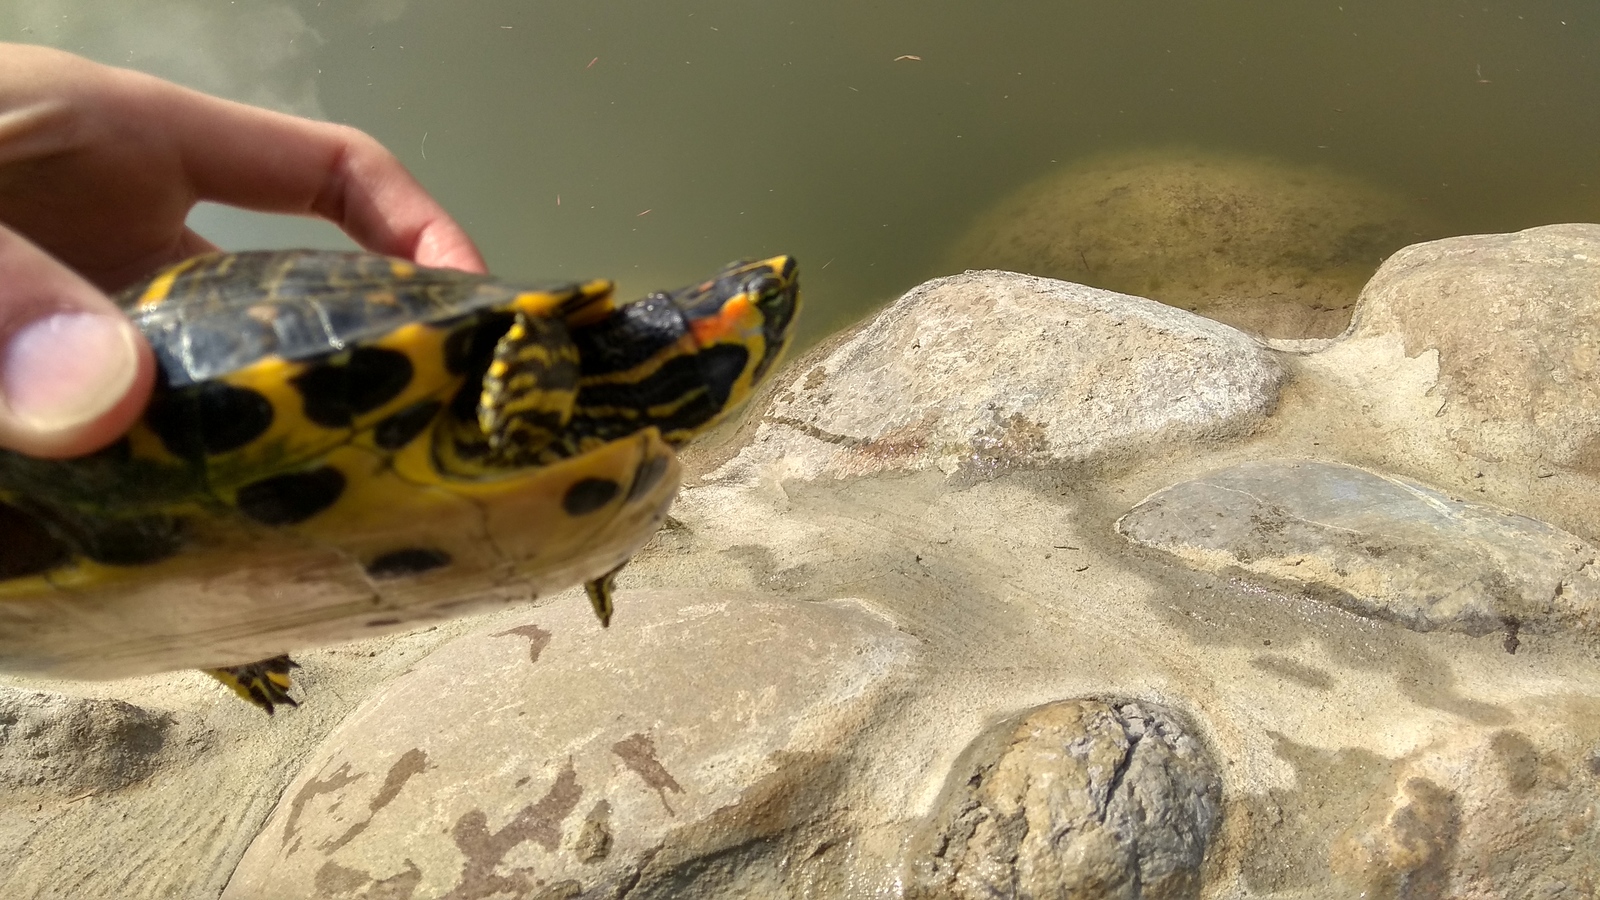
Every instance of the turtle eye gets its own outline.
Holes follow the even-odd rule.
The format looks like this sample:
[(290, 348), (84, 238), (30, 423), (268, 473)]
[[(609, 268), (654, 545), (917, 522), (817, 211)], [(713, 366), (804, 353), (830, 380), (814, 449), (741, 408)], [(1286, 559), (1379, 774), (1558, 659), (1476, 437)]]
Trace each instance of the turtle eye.
[(768, 300), (781, 289), (782, 284), (779, 279), (769, 274), (762, 274), (750, 281), (746, 286), (746, 291), (758, 305)]

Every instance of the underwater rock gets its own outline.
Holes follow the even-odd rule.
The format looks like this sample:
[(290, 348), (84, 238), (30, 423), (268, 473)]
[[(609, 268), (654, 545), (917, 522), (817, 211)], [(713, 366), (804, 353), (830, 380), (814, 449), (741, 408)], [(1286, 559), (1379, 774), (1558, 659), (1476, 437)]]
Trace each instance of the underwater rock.
[(336, 729), (303, 770), (239, 865), (224, 897), (368, 895), (456, 898), (497, 896), (638, 897), (701, 896), (735, 872), (740, 885), (770, 884), (773, 897), (782, 883), (827, 867), (842, 755), (911, 653), (915, 642), (854, 603), (804, 603), (690, 593), (633, 594), (609, 629), (602, 630), (579, 600), (530, 611), (519, 623), (457, 638), (387, 685)]
[(1335, 337), (1345, 329), (1361, 286), (1388, 254), (1408, 244), (1440, 234), (1424, 210), (1398, 196), (1330, 169), (1271, 160), (1174, 149), (1098, 157), (1025, 185), (981, 217), (947, 255), (947, 269), (996, 268), (1058, 278), (1155, 299), (1258, 334), (1283, 338)]
[(1221, 782), (1201, 744), (1174, 714), (1150, 703), (1123, 701), (1080, 700), (1051, 703), (999, 723), (969, 745), (952, 770), (932, 817), (912, 844), (910, 898), (1070, 897), (1085, 900), (1178, 900), (1200, 896), (1202, 862), (1222, 819)]
[(163, 746), (170, 721), (166, 717), (118, 700), (75, 697), (56, 693), (0, 686), (0, 805), (23, 794), (39, 792), (68, 797), (113, 791), (141, 780), (150, 773)]
[(1561, 629), (1592, 629), (1600, 615), (1600, 580), (1594, 546), (1549, 524), (1480, 504), (1457, 500), (1407, 479), (1370, 473), (1347, 465), (1305, 460), (1276, 460), (1244, 463), (1168, 487), (1147, 498), (1118, 520), (1116, 529), (1135, 543), (1165, 551), (1201, 570), (1239, 573), (1295, 588), (1358, 614), (1393, 621), (1419, 631), (1450, 630), (1474, 636), (1505, 630), (1509, 649), (1514, 649), (1518, 631), (1537, 633)]
[(786, 477), (846, 476), (937, 468), (947, 474), (982, 479), (1016, 468), (1125, 459), (1162, 444), (1223, 442), (1249, 432), (1272, 411), (1284, 373), (1275, 359), (1255, 341), (1234, 329), (1146, 300), (1077, 285), (1003, 272), (972, 272), (929, 282), (912, 290), (836, 346), (797, 364), (793, 381), (777, 392), (755, 439), (750, 461), (781, 460)]
[(1351, 337), (1393, 334), (1403, 339), (1407, 356), (1436, 351), (1440, 378), (1433, 392), (1451, 440), (1466, 454), (1488, 461), (1525, 460), (1566, 467), (1590, 475), (1600, 475), (1600, 224), (1566, 224), (1534, 228), (1511, 234), (1459, 236), (1408, 247), (1387, 260), (1364, 289)]

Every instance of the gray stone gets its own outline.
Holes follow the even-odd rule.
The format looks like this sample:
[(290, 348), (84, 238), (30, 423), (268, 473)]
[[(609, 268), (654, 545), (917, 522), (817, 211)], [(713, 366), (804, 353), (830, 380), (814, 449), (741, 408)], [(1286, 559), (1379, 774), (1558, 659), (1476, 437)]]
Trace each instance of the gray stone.
[(1201, 744), (1175, 714), (1147, 702), (1060, 701), (1027, 712), (996, 725), (969, 746), (952, 770), (934, 813), (912, 844), (910, 898), (1041, 898), (1174, 900), (1199, 897), (1204, 856), (1221, 823), (1221, 782)]
[(997, 268), (1068, 280), (1155, 299), (1260, 334), (1286, 338), (1333, 337), (1345, 329), (1361, 285), (1388, 255), (1409, 243), (1441, 234), (1427, 212), (1411, 201), (1330, 168), (1178, 149), (1126, 153), (1089, 159), (1023, 186), (979, 218), (946, 257), (947, 270)]
[[(914, 648), (914, 641), (854, 603), (804, 603), (686, 593), (632, 594), (610, 629), (601, 631), (582, 602), (564, 603), (530, 611), (516, 623), (448, 642), (353, 713), (310, 760), (239, 865), (224, 896), (606, 897), (704, 896), (730, 881), (770, 897), (820, 863), (822, 845), (844, 834), (835, 798), (844, 754)], [(817, 849), (791, 857), (795, 845)]]
[(914, 289), (830, 351), (796, 366), (798, 377), (776, 394), (750, 450), (749, 462), (783, 460), (784, 477), (853, 476), (883, 471), (932, 469), (983, 479), (1013, 468), (1125, 459), (1158, 444), (1224, 441), (1247, 433), (1271, 413), (1283, 374), (1275, 359), (1253, 340), (1234, 329), (1143, 299), (1057, 281), (1003, 272), (971, 272), (929, 282)]
[(1363, 290), (1352, 330), (1354, 338), (1391, 334), (1402, 338), (1408, 356), (1436, 351), (1440, 378), (1433, 392), (1450, 438), (1460, 450), (1486, 461), (1516, 459), (1568, 467), (1591, 475), (1600, 474), (1600, 231), (1600, 224), (1568, 224), (1539, 227), (1512, 234), (1461, 236), (1408, 247), (1388, 259)]
[(1448, 630), (1474, 635), (1506, 630), (1508, 649), (1514, 649), (1518, 631), (1589, 630), (1600, 607), (1600, 577), (1592, 545), (1549, 524), (1480, 504), (1457, 500), (1415, 482), (1339, 464), (1305, 460), (1246, 462), (1162, 489), (1133, 508), (1116, 523), (1117, 530), (1136, 543), (1168, 552), (1194, 567), (1211, 572), (1240, 572), (1278, 584), (1287, 584), (1356, 613), (1396, 622), (1419, 631)]
[(151, 772), (164, 743), (170, 719), (118, 700), (87, 698), (0, 686), (0, 803), (41, 792), (65, 797), (113, 791), (145, 778)]

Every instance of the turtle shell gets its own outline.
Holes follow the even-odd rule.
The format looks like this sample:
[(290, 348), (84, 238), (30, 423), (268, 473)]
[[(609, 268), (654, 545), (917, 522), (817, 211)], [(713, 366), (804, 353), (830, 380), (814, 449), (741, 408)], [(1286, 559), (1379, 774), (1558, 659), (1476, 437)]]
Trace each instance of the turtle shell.
[(122, 301), (155, 350), (162, 376), (144, 419), (112, 447), (79, 460), (47, 461), (0, 453), (0, 669), (108, 678), (170, 668), (236, 666), (308, 646), (393, 631), (494, 604), (540, 597), (615, 570), (654, 534), (676, 493), (681, 473), (672, 448), (735, 406), (782, 346), (797, 297), (791, 259), (735, 264), (701, 285), (618, 307), (607, 281), (520, 286), (369, 254), (290, 251), (206, 256), (181, 263), (123, 294)]

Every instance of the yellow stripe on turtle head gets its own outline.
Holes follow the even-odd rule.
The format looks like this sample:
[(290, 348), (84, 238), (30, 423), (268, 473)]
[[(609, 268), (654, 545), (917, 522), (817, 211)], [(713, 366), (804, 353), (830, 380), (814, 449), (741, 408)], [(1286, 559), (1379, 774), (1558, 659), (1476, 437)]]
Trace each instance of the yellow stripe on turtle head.
[(702, 363), (712, 395), (721, 399), (722, 415), (740, 406), (753, 388), (774, 366), (792, 337), (794, 320), (800, 305), (796, 263), (791, 256), (781, 255), (762, 260), (738, 262), (725, 267), (713, 280), (673, 295), (673, 302), (678, 306), (703, 358), (711, 364)]

